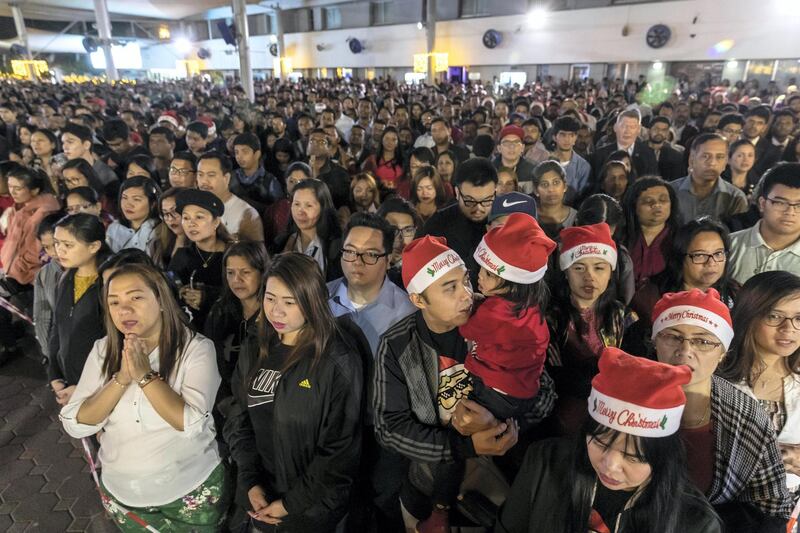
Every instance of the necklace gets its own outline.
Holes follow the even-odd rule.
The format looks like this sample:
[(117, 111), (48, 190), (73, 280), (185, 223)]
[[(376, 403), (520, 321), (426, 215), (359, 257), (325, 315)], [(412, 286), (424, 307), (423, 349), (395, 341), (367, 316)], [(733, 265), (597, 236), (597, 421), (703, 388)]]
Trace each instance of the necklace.
[(214, 255), (214, 251), (210, 252), (208, 258), (204, 258), (199, 248), (200, 247), (195, 246), (197, 252), (200, 259), (202, 263), (202, 268), (207, 268), (209, 263), (213, 259)]
[(688, 427), (698, 427), (702, 426), (705, 422), (711, 411), (710, 404), (709, 405), (706, 409), (705, 408), (701, 418), (695, 422), (688, 425)]

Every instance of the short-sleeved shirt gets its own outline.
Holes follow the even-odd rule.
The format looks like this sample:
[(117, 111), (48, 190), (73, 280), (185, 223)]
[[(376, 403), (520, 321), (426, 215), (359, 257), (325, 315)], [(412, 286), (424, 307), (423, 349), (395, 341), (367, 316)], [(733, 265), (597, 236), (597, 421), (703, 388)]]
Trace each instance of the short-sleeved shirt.
[(747, 200), (743, 192), (738, 188), (722, 179), (718, 178), (714, 189), (707, 197), (700, 199), (691, 190), (691, 176), (686, 176), (670, 183), (678, 198), (679, 207), (684, 223), (703, 216), (709, 216), (722, 220), (734, 215), (747, 211)]
[(783, 270), (800, 275), (800, 239), (784, 249), (776, 251), (769, 247), (761, 235), (760, 230), (761, 220), (755, 226), (732, 234), (731, 239), (731, 255), (729, 261), (732, 277), (742, 285), (752, 276), (762, 272)]

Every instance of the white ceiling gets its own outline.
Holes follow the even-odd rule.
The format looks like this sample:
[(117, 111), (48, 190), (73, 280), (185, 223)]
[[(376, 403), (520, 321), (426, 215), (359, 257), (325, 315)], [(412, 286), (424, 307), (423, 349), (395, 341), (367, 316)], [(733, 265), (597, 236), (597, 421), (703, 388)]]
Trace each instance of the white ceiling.
[[(153, 18), (169, 20), (177, 20), (200, 14), (210, 9), (223, 6), (230, 6), (232, 2), (224, 0), (107, 0), (108, 9), (111, 16), (119, 16), (141, 18)], [(94, 0), (20, 0), (20, 7), (25, 18), (32, 18), (58, 20), (70, 20), (82, 14), (94, 16)], [(10, 16), (10, 9), (5, 1), (0, 7), (0, 16)]]

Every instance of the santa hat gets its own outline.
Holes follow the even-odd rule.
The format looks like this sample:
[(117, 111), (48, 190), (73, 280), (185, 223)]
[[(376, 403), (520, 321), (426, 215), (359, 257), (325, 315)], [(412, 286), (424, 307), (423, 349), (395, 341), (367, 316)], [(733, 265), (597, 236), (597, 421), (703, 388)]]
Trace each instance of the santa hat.
[(447, 246), (446, 238), (427, 235), (411, 242), (404, 250), (402, 254), (402, 277), (408, 294), (419, 294), (442, 277), (451, 270), (463, 266), (464, 262), (458, 254)]
[(210, 117), (206, 116), (198, 117), (198, 121), (204, 123), (208, 128), (208, 135), (216, 135), (216, 129), (215, 122)]
[(503, 226), (494, 228), (485, 235), (473, 255), (478, 265), (501, 278), (515, 283), (526, 284), (535, 283), (543, 278), (547, 269), (548, 257), (556, 247), (556, 243), (549, 239), (533, 217), (522, 213), (512, 213)]
[(181, 127), (180, 119), (177, 114), (173, 111), (166, 111), (161, 114), (158, 118), (157, 122), (167, 122), (172, 124), (176, 129)]
[(565, 270), (579, 260), (588, 257), (603, 259), (611, 264), (612, 270), (616, 269), (617, 261), (617, 247), (611, 236), (610, 228), (606, 222), (583, 226), (576, 226), (563, 229), (560, 233), (561, 244), (559, 260), (561, 271)]
[(506, 136), (511, 135), (516, 135), (521, 140), (523, 140), (525, 136), (524, 131), (520, 126), (510, 124), (502, 128), (499, 136), (499, 140), (502, 141)]
[(730, 312), (726, 304), (721, 301), (719, 294), (715, 289), (711, 288), (704, 292), (696, 288), (689, 291), (664, 294), (654, 307), (652, 315), (654, 319), (652, 329), (653, 340), (659, 332), (667, 328), (677, 325), (690, 325), (702, 328), (715, 335), (723, 344), (727, 351), (734, 336)]
[(599, 373), (592, 379), (592, 389), (588, 401), (589, 415), (599, 423), (610, 428), (627, 434), (650, 438), (665, 437), (673, 434), (679, 430), (686, 399), (682, 386), (691, 381), (691, 371), (686, 365), (674, 366), (630, 355), (617, 348), (606, 347), (599, 360)]

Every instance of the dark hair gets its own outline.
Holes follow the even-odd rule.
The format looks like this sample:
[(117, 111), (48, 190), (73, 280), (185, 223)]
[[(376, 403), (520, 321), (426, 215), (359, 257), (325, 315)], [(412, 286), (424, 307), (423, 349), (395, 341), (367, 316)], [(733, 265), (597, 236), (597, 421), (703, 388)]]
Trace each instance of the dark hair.
[(616, 200), (607, 194), (600, 193), (589, 196), (582, 202), (575, 217), (575, 226), (581, 226), (595, 224), (604, 222), (610, 226), (614, 226), (615, 230), (621, 230), (624, 225), (625, 221), (622, 208)]
[(286, 170), (285, 177), (286, 178), (294, 172), (298, 170), (302, 172), (309, 178), (313, 177), (313, 173), (311, 167), (307, 163), (300, 161), (296, 161), (289, 164)]
[(73, 169), (77, 171), (86, 178), (87, 181), (92, 188), (99, 192), (103, 191), (105, 187), (91, 165), (84, 158), (79, 158), (66, 161), (62, 168), (62, 174), (64, 170)]
[(209, 129), (208, 125), (200, 121), (193, 121), (186, 126), (186, 132), (193, 132), (195, 133), (204, 139), (207, 139), (209, 134)]
[(449, 149), (442, 152), (437, 153), (435, 157), (434, 165), (438, 167), (438, 162), (442, 157), (446, 157), (450, 158), (454, 166), (453, 175), (457, 170), (459, 165), (459, 161), (455, 154), (452, 150)]
[(86, 142), (93, 143), (93, 137), (92, 130), (87, 126), (70, 122), (69, 122), (61, 129), (61, 135), (67, 134), (71, 134), (78, 138), (82, 142)]
[[(141, 188), (147, 196), (150, 208), (148, 218), (158, 220), (159, 214), (158, 208), (159, 206), (158, 198), (161, 192), (160, 188), (152, 179), (141, 176), (135, 176), (122, 182), (119, 189), (118, 205), (121, 205), (123, 193), (130, 188)], [(124, 213), (120, 212), (119, 222), (129, 228), (130, 221), (125, 218)]]
[(385, 219), (388, 214), (393, 213), (398, 213), (407, 215), (413, 218), (415, 227), (421, 228), (422, 224), (421, 219), (411, 203), (403, 198), (398, 196), (391, 196), (382, 202), (376, 213), (379, 216)]
[(745, 139), (739, 139), (730, 144), (728, 151), (728, 157), (732, 157), (739, 148), (743, 146), (751, 146), (755, 151), (755, 148), (749, 140)]
[(41, 239), (42, 236), (49, 233), (53, 233), (55, 228), (56, 223), (66, 216), (63, 211), (58, 211), (47, 215), (41, 220), (37, 227), (36, 234), (37, 238)]
[(387, 134), (394, 134), (398, 139), (391, 161), (393, 161), (396, 167), (403, 164), (403, 154), (399, 139), (399, 132), (394, 126), (387, 126), (383, 131), (380, 138), (379, 145), (376, 149), (376, 160), (385, 162), (383, 158), (383, 143)]
[(113, 118), (108, 120), (103, 124), (102, 131), (103, 137), (106, 142), (117, 139), (128, 140), (130, 133), (128, 125), (120, 118)]
[[(706, 216), (689, 221), (679, 228), (672, 236), (669, 251), (666, 257), (666, 267), (663, 272), (654, 276), (653, 280), (659, 288), (661, 294), (668, 292), (683, 291), (683, 270), (687, 252), (692, 241), (699, 233), (710, 232), (718, 234), (722, 241), (726, 254), (730, 253), (731, 248), (728, 229), (715, 219)], [(722, 301), (727, 303), (733, 299), (734, 291), (730, 277), (730, 263), (726, 261), (722, 276), (712, 287), (718, 291)]]
[(488, 158), (477, 157), (469, 159), (457, 167), (453, 179), (454, 186), (459, 188), (466, 182), (478, 187), (492, 183), (496, 184), (498, 181), (497, 171)]
[[(230, 257), (242, 257), (253, 269), (258, 271), (260, 280), (263, 280), (266, 272), (270, 264), (270, 257), (263, 243), (259, 241), (240, 241), (232, 244), (228, 247), (223, 256), (223, 291), (217, 303), (225, 309), (236, 310), (236, 316), (241, 316), (242, 312), (242, 308), (241, 303), (231, 290), (224, 272), (227, 267), (227, 262)], [(263, 282), (259, 292), (263, 289)]]
[[(320, 206), (320, 215), (316, 225), (316, 229), (317, 235), (323, 243), (325, 252), (323, 255), (327, 255), (328, 245), (335, 239), (341, 237), (341, 229), (328, 186), (320, 180), (315, 178), (310, 178), (299, 182), (294, 188), (290, 200), (290, 205), (293, 200), (294, 195), (301, 190), (311, 190)], [(292, 217), (290, 215), (283, 245), (289, 237), (299, 231)]]
[(415, 205), (419, 203), (419, 198), (416, 190), (419, 184), (422, 180), (427, 178), (431, 180), (436, 194), (435, 201), (437, 208), (445, 205), (448, 201), (447, 195), (442, 178), (434, 167), (428, 166), (424, 166), (417, 170), (413, 177), (410, 190), (410, 201)]
[(566, 173), (563, 167), (559, 163), (558, 161), (552, 160), (546, 160), (539, 163), (535, 166), (532, 174), (534, 187), (538, 186), (539, 182), (546, 173), (551, 172), (558, 174), (561, 179), (566, 182)]
[(96, 269), (100, 266), (112, 252), (106, 241), (106, 232), (105, 227), (99, 217), (86, 213), (78, 213), (65, 216), (54, 225), (54, 230), (57, 228), (62, 228), (68, 231), (78, 240), (83, 243), (88, 244), (99, 241), (101, 245), (94, 258)]
[(195, 172), (197, 168), (197, 158), (192, 152), (188, 151), (180, 151), (174, 153), (173, 156), (172, 161), (179, 160), (185, 161), (190, 163)]
[[(162, 322), (159, 338), (159, 372), (167, 381), (180, 365), (184, 349), (195, 335), (189, 327), (186, 316), (180, 308), (163, 273), (150, 263), (140, 261), (117, 265), (104, 288), (103, 297), (107, 338), (105, 354), (102, 370), (108, 380), (120, 369), (124, 336), (114, 325), (108, 305), (108, 290), (114, 278), (125, 275), (135, 275), (141, 278), (155, 296), (161, 307)], [(103, 269), (109, 268), (103, 263)]]
[[(737, 300), (732, 312), (733, 328), (736, 333), (730, 347), (728, 356), (723, 359), (717, 371), (718, 374), (733, 383), (745, 382), (752, 388), (763, 368), (755, 368), (758, 350), (755, 339), (755, 331), (760, 323), (772, 310), (777, 303), (785, 298), (791, 297), (800, 298), (800, 277), (787, 271), (770, 271), (757, 274), (748, 279), (737, 294)], [(800, 347), (786, 359), (788, 369), (793, 373), (800, 374)]]
[(669, 127), (671, 127), (671, 122), (669, 118), (662, 116), (657, 116), (652, 118), (650, 122), (649, 127), (651, 127), (657, 123), (661, 123), (665, 124)]
[(719, 134), (715, 133), (701, 133), (694, 138), (691, 145), (691, 152), (693, 153), (697, 151), (701, 146), (709, 142), (715, 141), (719, 141), (727, 145), (727, 140)]
[(743, 127), (745, 121), (743, 116), (738, 113), (727, 113), (722, 116), (717, 126), (717, 130), (722, 130), (726, 126), (730, 124), (737, 124)]
[[(624, 237), (623, 242), (628, 249), (632, 249), (641, 235), (641, 228), (636, 210), (636, 206), (639, 198), (645, 191), (657, 187), (666, 187), (670, 200), (670, 213), (664, 225), (673, 236), (682, 223), (677, 196), (674, 189), (668, 183), (658, 176), (645, 176), (629, 185), (623, 198), (622, 205), (626, 220), (623, 230)], [(668, 243), (666, 239), (662, 243), (662, 256), (667, 257)]]
[(604, 163), (598, 176), (597, 177), (597, 182), (595, 186), (595, 191), (602, 192), (603, 188), (603, 184), (605, 180), (607, 172), (614, 166), (618, 166), (622, 167), (626, 174), (627, 180), (626, 192), (636, 180), (635, 171), (632, 160), (626, 151), (624, 156), (628, 157), (631, 162), (630, 171), (624, 162), (618, 159), (609, 159)]
[(404, 171), (404, 175), (412, 178), (410, 170), (410, 162), (412, 156), (422, 163), (430, 165), (435, 165), (435, 155), (431, 149), (423, 146), (420, 146), (412, 149), (405, 160)]
[(393, 247), (395, 235), (395, 230), (384, 218), (374, 213), (357, 212), (352, 215), (343, 233), (343, 242), (346, 241), (347, 237), (352, 229), (356, 227), (367, 227), (379, 231), (381, 234), (385, 253), (391, 254)]
[(768, 170), (764, 175), (762, 179), (761, 197), (767, 198), (769, 194), (776, 185), (782, 185), (791, 188), (800, 188), (800, 163), (783, 162), (779, 162)]
[(149, 133), (151, 138), (155, 135), (163, 135), (169, 144), (175, 144), (175, 135), (173, 131), (166, 127), (160, 126), (156, 126), (151, 129)]
[(31, 134), (39, 133), (45, 136), (53, 147), (52, 153), (56, 153), (60, 150), (60, 146), (59, 141), (57, 137), (50, 129), (42, 128), (36, 128)]
[(6, 178), (14, 178), (22, 182), (28, 190), (38, 189), (38, 194), (49, 193), (53, 194), (51, 183), (48, 176), (41, 170), (21, 165), (17, 165), (9, 169)]
[[(156, 230), (156, 238), (152, 240), (150, 247), (148, 251), (156, 265), (163, 268), (167, 267), (172, 257), (177, 238), (165, 222), (157, 226)], [(173, 198), (186, 189), (182, 187), (171, 187), (161, 193), (158, 199), (158, 208), (159, 218), (163, 220), (164, 216), (162, 205), (163, 200), (169, 198)]]
[(107, 257), (100, 265), (98, 269), (98, 274), (101, 278), (106, 270), (115, 269), (127, 265), (133, 264), (150, 266), (155, 268), (155, 265), (151, 257), (145, 252), (137, 248), (124, 248), (118, 252)]
[(100, 203), (99, 193), (94, 189), (90, 187), (86, 186), (80, 186), (73, 189), (66, 191), (64, 197), (65, 201), (67, 197), (71, 195), (76, 195), (80, 196), (83, 200), (92, 204)]
[(126, 175), (130, 166), (134, 164), (138, 166), (148, 173), (147, 177), (151, 179), (156, 183), (158, 180), (157, 172), (154, 159), (150, 156), (145, 154), (136, 154), (128, 158), (125, 171)]
[(569, 533), (585, 533), (589, 528), (589, 518), (598, 477), (589, 459), (587, 447), (590, 441), (596, 441), (608, 446), (622, 438), (627, 449), (629, 441), (633, 443), (637, 459), (651, 466), (650, 481), (641, 487), (626, 523), (630, 520), (631, 531), (657, 531), (665, 533), (679, 533), (686, 524), (684, 498), (688, 498), (699, 506), (708, 506), (692, 489), (686, 473), (686, 453), (679, 431), (668, 436), (655, 438), (639, 437), (610, 428), (587, 416), (582, 431), (574, 438), (575, 460), (569, 476), (570, 495), (567, 515)]
[[(305, 321), (295, 344), (288, 355), (282, 369), (283, 374), (305, 357), (310, 357), (312, 372), (322, 358), (331, 341), (337, 336), (338, 328), (328, 305), (328, 292), (324, 276), (315, 260), (303, 254), (291, 252), (277, 255), (264, 276), (265, 284), (272, 277), (279, 279), (292, 293)], [(259, 363), (268, 359), (270, 350), (279, 343), (278, 333), (270, 326), (262, 305), (259, 317)], [(255, 372), (261, 365), (257, 363), (253, 367)]]
[(212, 150), (204, 153), (197, 159), (197, 166), (199, 167), (200, 162), (204, 160), (209, 160), (214, 159), (218, 160), (223, 174), (229, 174), (232, 170), (232, 166), (231, 159), (226, 155), (216, 150)]
[(765, 122), (769, 122), (771, 115), (771, 111), (769, 106), (765, 104), (761, 104), (754, 107), (746, 112), (745, 118), (754, 117), (762, 118)]
[(571, 116), (561, 116), (553, 122), (552, 130), (554, 136), (563, 131), (576, 133), (580, 129), (581, 123), (575, 118)]
[(245, 132), (236, 136), (233, 141), (233, 146), (241, 145), (248, 146), (254, 152), (261, 151), (261, 144), (259, 139), (257, 135), (251, 132)]

